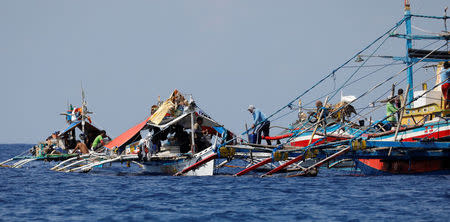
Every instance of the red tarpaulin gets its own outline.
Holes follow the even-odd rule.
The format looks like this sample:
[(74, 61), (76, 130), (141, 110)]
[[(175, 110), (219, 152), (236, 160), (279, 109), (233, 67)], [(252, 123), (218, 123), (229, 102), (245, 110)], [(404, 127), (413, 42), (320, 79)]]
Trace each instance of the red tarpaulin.
[(111, 149), (114, 147), (119, 147), (121, 146), (137, 134), (146, 124), (149, 118), (146, 118), (144, 121), (136, 125), (129, 129), (125, 132), (114, 139), (109, 143), (106, 145), (104, 146), (106, 147), (110, 149)]

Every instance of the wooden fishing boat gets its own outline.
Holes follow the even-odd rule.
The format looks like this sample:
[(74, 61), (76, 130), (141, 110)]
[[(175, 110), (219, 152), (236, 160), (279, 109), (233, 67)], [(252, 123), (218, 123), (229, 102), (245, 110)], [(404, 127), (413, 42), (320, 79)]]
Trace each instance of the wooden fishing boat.
[(84, 92), (82, 92), (82, 106), (78, 108), (69, 105), (68, 110), (60, 115), (65, 116), (66, 122), (68, 125), (62, 130), (54, 132), (45, 141), (39, 142), (29, 150), (21, 154), (0, 163), (0, 166), (5, 167), (18, 168), (22, 167), (26, 164), (36, 161), (58, 162), (65, 161), (69, 159), (77, 158), (82, 154), (78, 153), (72, 153), (72, 151), (78, 142), (75, 141), (80, 140), (88, 146), (89, 148), (96, 136), (98, 136), (101, 130), (94, 125), (89, 114), (93, 114), (87, 108), (87, 102), (85, 101)]
[[(310, 167), (317, 167), (331, 161), (350, 160), (355, 161), (355, 166), (361, 170), (363, 174), (393, 174), (438, 173), (448, 173), (450, 163), (449, 154), (450, 110), (444, 108), (441, 86), (445, 81), (436, 76), (436, 85), (428, 90), (425, 83), (422, 90), (415, 91), (413, 85), (413, 65), (422, 62), (438, 62), (436, 74), (439, 73), (443, 62), (450, 60), (448, 51), (439, 51), (437, 50), (448, 45), (448, 41), (442, 46), (433, 50), (420, 50), (412, 49), (412, 41), (425, 39), (448, 40), (450, 35), (447, 31), (434, 35), (411, 35), (411, 18), (441, 19), (446, 21), (449, 17), (414, 15), (410, 13), (410, 5), (408, 0), (405, 0), (405, 17), (383, 36), (389, 35), (385, 38), (401, 38), (406, 39), (406, 57), (380, 56), (402, 62), (407, 65), (398, 74), (406, 70), (408, 87), (407, 92), (407, 97), (399, 110), (399, 124), (394, 125), (392, 129), (387, 131), (383, 128), (384, 122), (387, 118), (375, 122), (369, 121), (370, 125), (366, 127), (355, 127), (350, 126), (346, 128), (337, 124), (331, 126), (310, 128), (299, 133), (294, 131), (274, 139), (288, 138), (289, 144), (304, 148), (305, 153), (295, 158), (290, 162), (275, 169), (265, 175), (271, 175), (297, 161), (303, 161), (306, 157), (306, 152), (310, 150), (317, 150), (312, 157), (318, 161)], [(405, 23), (406, 34), (398, 34), (392, 31), (396, 29)], [(370, 45), (355, 56), (355, 62), (361, 62), (361, 52), (370, 47)], [(334, 75), (337, 70), (347, 64), (349, 60), (322, 80)], [(386, 82), (384, 81), (369, 89), (362, 96)], [(363, 146), (356, 146), (354, 144), (369, 143), (371, 147)], [(287, 107), (291, 108), (294, 100), (277, 112)], [(337, 132), (332, 127), (339, 128), (339, 134), (328, 132)], [(317, 133), (316, 129), (322, 129), (323, 134)], [(373, 42), (376, 42), (384, 37), (382, 36)], [(389, 80), (398, 75), (394, 74)], [(301, 170), (306, 173), (309, 170)], [(389, 100), (393, 98), (393, 93)]]
[[(102, 166), (106, 163), (112, 164), (125, 161), (139, 165), (146, 173), (157, 175), (173, 175), (182, 171), (187, 168), (192, 167), (184, 172), (183, 175), (204, 176), (213, 175), (214, 171), (214, 161), (212, 161), (217, 155), (215, 152), (218, 143), (224, 142), (225, 138), (234, 135), (214, 120), (196, 105), (191, 96), (188, 102), (182, 94), (175, 90), (167, 100), (163, 102), (159, 102), (154, 107), (153, 113), (142, 121), (114, 139), (109, 143), (104, 146), (108, 149), (102, 157), (92, 158), (88, 156), (81, 160), (85, 167), (64, 167), (72, 163), (70, 161), (54, 169), (69, 172), (83, 172), (91, 170), (96, 166)], [(81, 161), (74, 158), (72, 162)], [(195, 124), (199, 124), (196, 129)]]

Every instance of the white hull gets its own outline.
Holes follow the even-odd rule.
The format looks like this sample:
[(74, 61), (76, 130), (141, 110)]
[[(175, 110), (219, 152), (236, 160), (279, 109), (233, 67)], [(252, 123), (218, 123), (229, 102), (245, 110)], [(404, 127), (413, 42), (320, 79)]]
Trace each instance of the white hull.
[[(211, 147), (201, 152), (196, 154), (192, 157), (187, 159), (182, 159), (182, 158), (171, 160), (156, 160), (144, 162), (140, 162), (143, 166), (144, 171), (153, 174), (169, 175), (173, 175), (178, 172), (194, 164), (204, 158), (214, 153), (212, 147)], [(210, 161), (197, 168), (186, 173), (185, 175), (190, 176), (212, 176), (214, 173), (214, 161)]]

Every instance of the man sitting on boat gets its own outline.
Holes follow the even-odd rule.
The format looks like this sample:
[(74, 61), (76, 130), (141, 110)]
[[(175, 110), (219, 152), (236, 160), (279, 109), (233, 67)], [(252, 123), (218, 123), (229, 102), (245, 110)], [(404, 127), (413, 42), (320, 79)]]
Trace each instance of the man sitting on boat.
[(96, 151), (105, 145), (106, 143), (105, 139), (108, 138), (110, 138), (106, 135), (106, 131), (104, 130), (102, 130), (99, 135), (95, 138), (92, 144), (91, 149), (92, 151)]
[(449, 96), (450, 84), (450, 64), (447, 60), (443, 65), (443, 68), (440, 73), (440, 78), (443, 83), (441, 86), (442, 93), (444, 98), (444, 104), (443, 108), (446, 109), (450, 109), (450, 102), (448, 96)]
[(89, 154), (89, 151), (87, 147), (84, 143), (79, 140), (77, 140), (77, 144), (75, 148), (72, 152), (73, 153)]
[[(263, 132), (264, 136), (265, 137), (269, 137), (270, 125), (270, 121), (268, 121), (265, 115), (258, 109), (256, 109), (254, 105), (249, 105), (248, 110), (252, 115), (253, 117), (254, 123), (251, 128), (255, 129), (256, 126), (259, 126), (256, 130), (257, 139), (256, 143), (261, 145), (261, 136)], [(267, 139), (266, 140), (267, 144), (271, 146), (271, 141)]]
[(326, 117), (328, 116), (329, 112), (328, 108), (323, 106), (323, 103), (319, 100), (317, 100), (315, 106), (316, 104), (316, 112), (312, 114), (314, 114), (315, 120), (312, 120), (310, 117), (309, 121), (312, 123), (316, 123), (318, 120), (320, 125), (321, 124), (324, 123), (326, 126)]

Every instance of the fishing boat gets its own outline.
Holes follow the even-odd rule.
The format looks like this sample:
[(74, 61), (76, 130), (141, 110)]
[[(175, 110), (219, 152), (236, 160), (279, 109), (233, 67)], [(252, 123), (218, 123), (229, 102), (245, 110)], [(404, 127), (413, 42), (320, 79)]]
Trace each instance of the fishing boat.
[(77, 158), (82, 154), (72, 152), (77, 144), (77, 140), (81, 141), (89, 147), (93, 142), (95, 138), (99, 134), (101, 130), (93, 124), (90, 114), (93, 114), (88, 109), (83, 90), (82, 95), (82, 105), (79, 107), (75, 107), (70, 103), (66, 112), (61, 113), (65, 118), (67, 124), (68, 125), (61, 130), (53, 132), (45, 141), (39, 142), (31, 148), (23, 153), (0, 163), (0, 166), (4, 167), (19, 168), (24, 166), (24, 165), (34, 161), (50, 161), (59, 162)]
[[(292, 109), (293, 103), (319, 84), (328, 78), (335, 78), (337, 72), (353, 60), (355, 63), (364, 61), (350, 76), (343, 85), (336, 90), (324, 96), (328, 101), (328, 95), (336, 95), (336, 91), (350, 85), (349, 81), (361, 70), (369, 59), (376, 57), (374, 53), (380, 48), (387, 39), (398, 38), (406, 39), (406, 56), (401, 57), (387, 56), (378, 56), (379, 57), (392, 59), (406, 65), (406, 67), (381, 82), (370, 88), (360, 96), (354, 98), (359, 100), (381, 86), (385, 85), (405, 71), (407, 75), (407, 97), (395, 113), (390, 114), (378, 121), (369, 120), (369, 125), (359, 124), (362, 118), (357, 118), (355, 122), (328, 121), (332, 116), (355, 101), (350, 102), (338, 109), (330, 112), (324, 120), (329, 123), (313, 124), (305, 124), (295, 127), (281, 135), (267, 138), (277, 140), (285, 139), (281, 145), (288, 144), (299, 147), (296, 151), (303, 150), (303, 154), (289, 153), (295, 158), (263, 175), (271, 175), (278, 172), (294, 163), (304, 161), (309, 158), (316, 162), (300, 172), (293, 175), (302, 175), (310, 169), (328, 164), (332, 161), (339, 162), (343, 160), (353, 161), (355, 165), (363, 174), (370, 175), (389, 174), (448, 173), (450, 164), (449, 153), (450, 146), (449, 141), (449, 118), (450, 110), (444, 106), (444, 99), (440, 87), (446, 80), (440, 79), (439, 74), (443, 63), (450, 60), (449, 52), (438, 50), (448, 46), (450, 33), (446, 31), (429, 35), (412, 35), (411, 30), (411, 18), (439, 19), (445, 21), (449, 18), (445, 16), (428, 16), (411, 14), (409, 1), (405, 1), (405, 15), (397, 24), (323, 79), (269, 117), (273, 117), (284, 109)], [(430, 90), (425, 83), (420, 91), (413, 84), (413, 66), (427, 62), (437, 63), (436, 75), (432, 77), (437, 81)], [(412, 40), (429, 40), (444, 41), (443, 45), (433, 50), (420, 49), (412, 49)], [(368, 55), (366, 60), (361, 59), (362, 53), (377, 43), (380, 45)], [(394, 125), (387, 128), (388, 123), (387, 119), (396, 115), (399, 121)], [(406, 34), (398, 34), (396, 29), (405, 24)], [(389, 102), (396, 98), (393, 87)], [(363, 108), (369, 110), (378, 100)], [(404, 80), (399, 80), (392, 85), (397, 86)], [(374, 71), (360, 78), (361, 79), (376, 72)], [(380, 71), (383, 67), (375, 71)], [(301, 118), (298, 122), (302, 123)]]
[[(186, 96), (175, 90), (168, 99), (153, 106), (151, 115), (132, 127), (105, 145), (105, 152), (87, 155), (65, 161), (55, 166), (52, 170), (67, 172), (88, 172), (92, 170), (120, 170), (122, 163), (126, 162), (128, 167), (135, 164), (145, 173), (151, 175), (176, 175), (197, 176), (228, 175), (244, 175), (251, 171), (245, 169), (257, 163), (260, 167), (254, 172), (266, 172), (275, 168), (289, 158), (287, 153), (273, 152), (277, 146), (265, 146), (239, 142), (235, 134), (216, 121), (198, 106), (191, 96), (189, 100), (185, 99)], [(283, 150), (295, 147), (285, 146)], [(267, 161), (267, 159), (274, 157), (274, 161)], [(291, 169), (298, 166), (294, 165)]]
[[(173, 175), (195, 164), (200, 165), (197, 167), (191, 167), (192, 170), (187, 170), (182, 174), (197, 176), (206, 176), (213, 175), (214, 171), (214, 161), (210, 161), (216, 155), (215, 151), (218, 143), (223, 143), (226, 137), (231, 137), (233, 134), (213, 119), (197, 106), (192, 97), (188, 100), (176, 89), (168, 99), (153, 106), (151, 115), (139, 123), (129, 129), (104, 146), (106, 149), (102, 156), (96, 155), (96, 157), (86, 156), (82, 160), (75, 159), (62, 164), (53, 170), (71, 172), (84, 172), (92, 170), (95, 166), (105, 166), (107, 162), (113, 165), (123, 161), (128, 162), (128, 166), (132, 163), (138, 165), (144, 172), (154, 175)], [(79, 162), (72, 166), (74, 162)]]
[[(389, 174), (446, 173), (450, 173), (450, 153), (448, 152), (450, 137), (450, 109), (446, 109), (443, 94), (440, 87), (436, 87), (432, 90), (428, 90), (425, 83), (421, 91), (408, 90), (408, 95), (409, 101), (414, 101), (409, 108), (405, 109), (400, 118), (400, 123), (397, 128), (389, 131), (380, 133), (367, 135), (368, 141), (394, 141), (424, 143), (422, 148), (417, 148), (413, 150), (398, 150), (392, 151), (392, 148), (376, 151), (375, 156), (382, 156), (380, 158), (368, 155), (370, 158), (361, 158), (357, 159), (357, 167), (361, 169), (365, 174)], [(412, 40), (428, 39), (447, 40), (447, 45), (450, 36), (450, 32), (443, 32), (437, 35), (420, 36), (411, 34), (411, 19), (418, 17), (432, 19), (441, 19), (446, 21), (448, 17), (438, 17), (414, 15), (410, 13), (410, 5), (409, 1), (405, 1), (405, 14), (404, 18), (405, 22), (406, 34), (392, 34), (393, 37), (406, 39), (406, 55), (403, 59), (407, 67), (408, 84), (413, 85), (413, 68), (414, 62), (420, 60), (423, 62), (438, 62), (436, 73), (436, 86), (447, 80), (441, 80), (439, 74), (442, 68), (443, 62), (450, 60), (449, 51), (425, 50), (412, 49)], [(436, 148), (432, 150), (426, 149), (426, 144), (432, 142), (443, 142), (443, 149)], [(420, 99), (414, 100), (414, 96), (423, 95)]]

